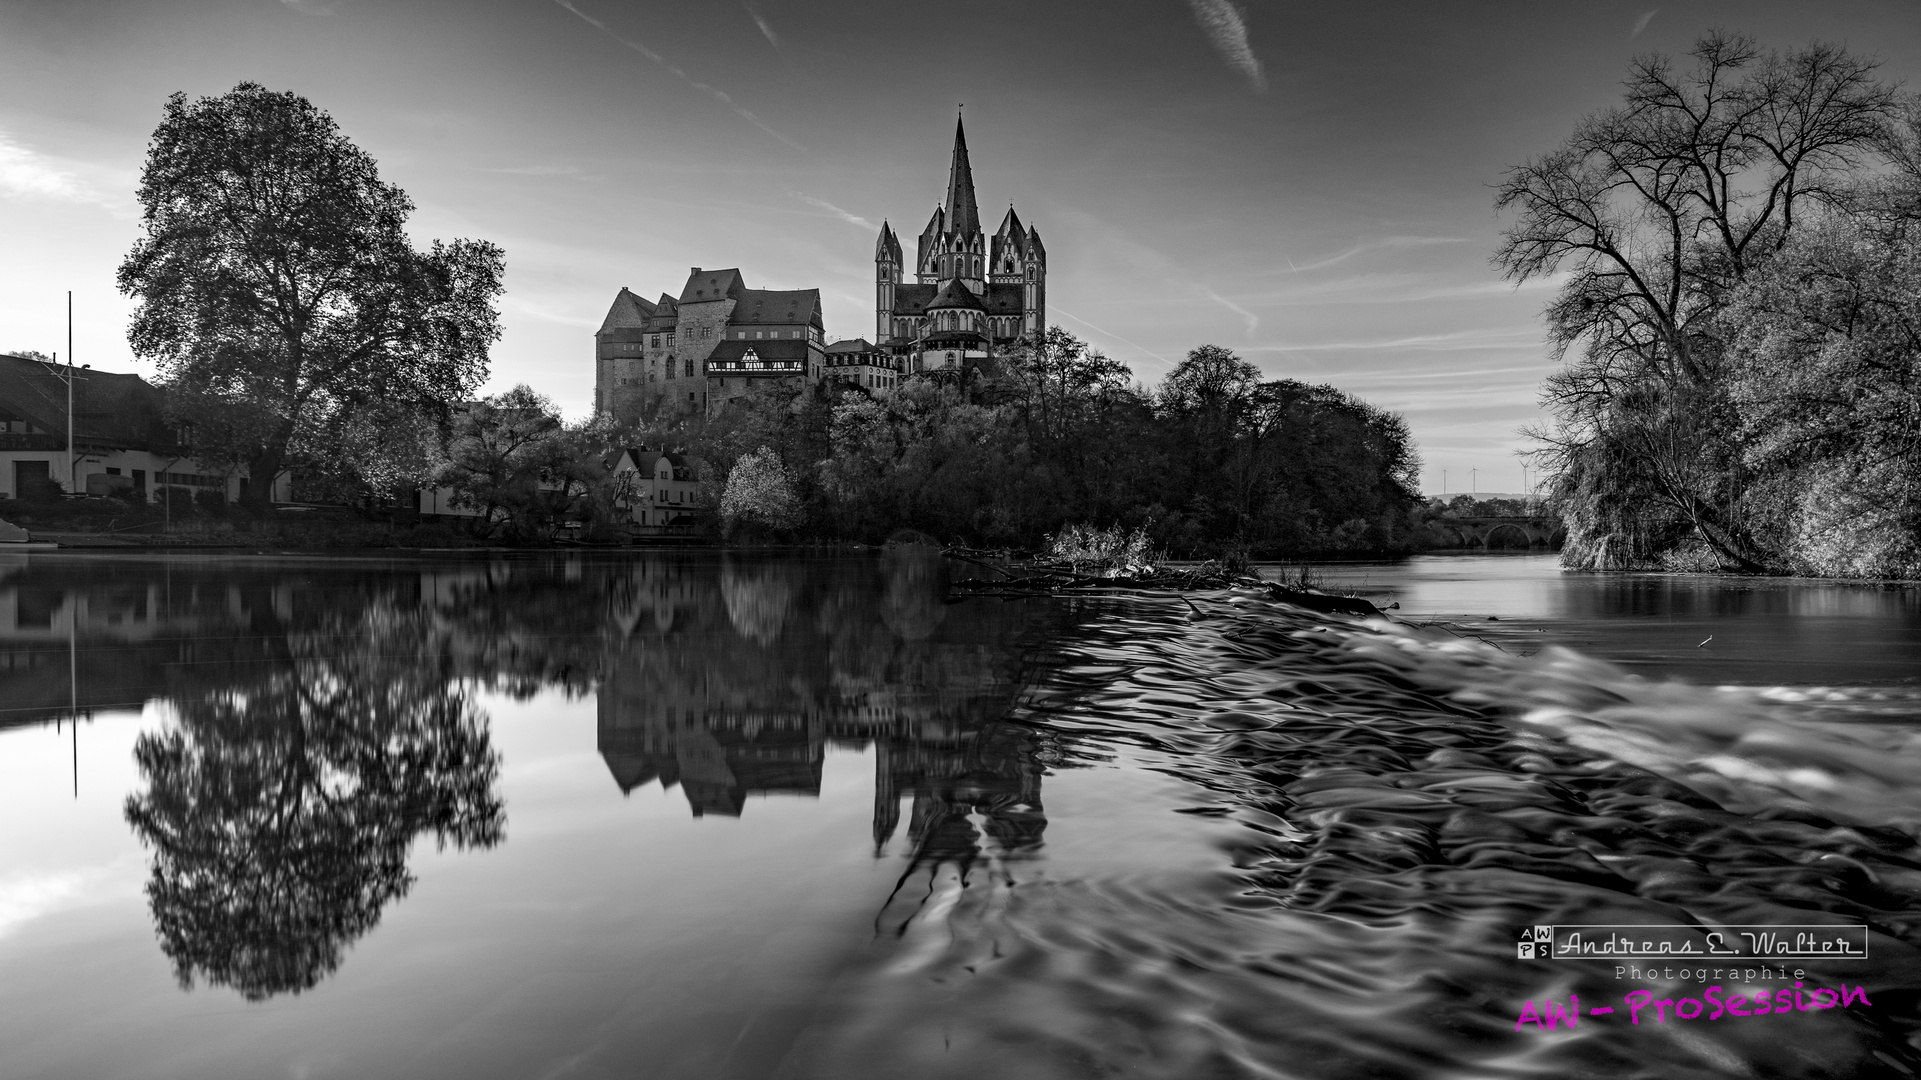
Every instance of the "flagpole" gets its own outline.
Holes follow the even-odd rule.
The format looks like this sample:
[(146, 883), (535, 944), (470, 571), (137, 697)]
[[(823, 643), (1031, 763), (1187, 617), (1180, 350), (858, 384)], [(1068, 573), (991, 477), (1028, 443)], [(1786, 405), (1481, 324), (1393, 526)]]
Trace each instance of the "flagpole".
[(69, 364), (69, 374), (67, 379), (68, 461), (69, 468), (68, 487), (69, 494), (77, 494), (76, 473), (76, 464), (74, 454), (74, 420), (73, 383), (75, 372), (73, 363), (72, 326), (72, 291), (67, 291), (67, 337)]

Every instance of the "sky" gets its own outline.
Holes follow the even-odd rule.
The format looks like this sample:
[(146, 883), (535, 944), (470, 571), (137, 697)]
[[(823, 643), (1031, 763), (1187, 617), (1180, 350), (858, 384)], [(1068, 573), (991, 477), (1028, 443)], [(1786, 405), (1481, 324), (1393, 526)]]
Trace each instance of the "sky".
[(116, 292), (114, 271), (141, 231), (135, 192), (147, 142), (168, 94), (216, 95), (245, 80), (302, 94), (330, 115), (415, 202), (414, 238), (482, 238), (505, 248), (504, 336), (492, 353), (490, 392), (527, 382), (577, 418), (592, 408), (593, 334), (618, 290), (677, 293), (690, 267), (739, 267), (750, 287), (821, 289), (829, 339), (873, 335), (872, 251), (879, 222), (890, 220), (909, 248), (944, 192), (956, 113), (962, 106), (984, 224), (997, 224), (1009, 201), (1048, 244), (1050, 317), (1155, 384), (1193, 347), (1224, 345), (1275, 377), (1331, 384), (1406, 417), (1420, 445), (1425, 491), (1518, 491), (1542, 378), (1553, 369), (1540, 316), (1553, 282), (1516, 289), (1489, 264), (1501, 230), (1493, 190), (1506, 168), (1554, 148), (1584, 115), (1616, 102), (1630, 58), (1645, 51), (1680, 55), (1709, 28), (1743, 30), (1780, 49), (1825, 39), (1880, 58), (1886, 78), (1921, 87), (1921, 5), (1912, 0), (1641, 2), (1093, 0), (771, 0), (637, 3), (612, 0), (0, 0), (0, 349), (66, 353), (66, 295), (73, 292), (75, 360), (153, 376), (125, 342), (133, 300)]

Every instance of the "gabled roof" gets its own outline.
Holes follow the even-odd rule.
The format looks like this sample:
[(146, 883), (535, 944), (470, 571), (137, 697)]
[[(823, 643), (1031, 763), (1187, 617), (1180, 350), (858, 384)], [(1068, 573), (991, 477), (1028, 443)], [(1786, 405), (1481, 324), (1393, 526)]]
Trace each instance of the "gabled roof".
[(623, 287), (616, 296), (598, 333), (605, 333), (617, 329), (630, 329), (643, 327), (655, 311), (655, 305), (644, 300)]
[(987, 310), (980, 298), (958, 278), (953, 278), (942, 285), (934, 297), (926, 306), (927, 310), (946, 309), (962, 309)]
[(736, 298), (745, 288), (740, 271), (736, 268), (721, 270), (701, 270), (696, 268), (690, 275), (678, 299), (679, 304), (714, 301), (731, 297)]
[(830, 354), (855, 353), (863, 353), (879, 351), (877, 347), (864, 338), (857, 338), (838, 341), (828, 345), (825, 351)]
[(739, 360), (751, 349), (760, 360), (807, 360), (809, 353), (808, 342), (796, 339), (780, 339), (748, 340), (728, 339), (720, 342), (709, 356), (709, 361), (730, 360)]
[(620, 451), (621, 455), (628, 459), (641, 474), (652, 477), (656, 472), (659, 462), (665, 459), (676, 473), (675, 479), (691, 479), (691, 473), (686, 472), (690, 466), (684, 455), (678, 453), (650, 450), (644, 447), (638, 448), (626, 448)]
[(736, 305), (729, 317), (729, 325), (763, 325), (792, 324), (804, 325), (820, 322), (820, 295), (818, 289), (792, 290), (766, 290), (744, 289), (739, 292)]
[(1011, 204), (995, 235), (996, 239), (1012, 239), (1017, 249), (1025, 245), (1026, 231)]
[[(79, 368), (73, 374), (73, 423), (75, 444), (97, 447), (174, 449), (178, 442), (163, 418), (161, 392), (137, 375)], [(0, 410), (64, 440), (68, 429), (67, 369), (36, 360), (0, 354)]]

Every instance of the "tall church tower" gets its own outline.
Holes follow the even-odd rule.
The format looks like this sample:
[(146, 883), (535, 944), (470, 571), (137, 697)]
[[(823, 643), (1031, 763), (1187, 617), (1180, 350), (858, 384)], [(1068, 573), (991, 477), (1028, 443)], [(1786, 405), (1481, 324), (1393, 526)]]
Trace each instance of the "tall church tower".
[(895, 305), (897, 288), (901, 281), (903, 255), (901, 247), (888, 222), (884, 220), (877, 242), (875, 254), (876, 278), (876, 342), (886, 342), (893, 334)]
[(957, 119), (947, 192), (919, 235), (912, 279), (908, 277), (899, 239), (885, 222), (875, 245), (876, 344), (884, 344), (901, 357), (917, 357), (904, 371), (919, 371), (924, 361), (950, 366), (990, 356), (1046, 329), (1045, 285), (1046, 255), (1037, 230), (1028, 229), (1011, 207), (991, 240), (982, 226), (963, 122)]
[(937, 208), (921, 235), (917, 255), (917, 275), (920, 283), (939, 285), (958, 278), (977, 294), (984, 291), (988, 258), (986, 238), (981, 225), (964, 131), (964, 123), (958, 120), (945, 204)]

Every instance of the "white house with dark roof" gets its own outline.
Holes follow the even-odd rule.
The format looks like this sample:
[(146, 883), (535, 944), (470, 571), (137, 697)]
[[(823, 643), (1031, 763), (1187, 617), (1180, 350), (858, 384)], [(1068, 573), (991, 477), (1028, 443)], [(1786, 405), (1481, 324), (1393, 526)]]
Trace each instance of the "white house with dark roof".
[[(227, 467), (195, 461), (179, 436), (165, 421), (160, 391), (136, 374), (59, 366), (39, 359), (0, 354), (0, 499), (28, 497), (51, 486), (67, 493), (134, 494), (147, 501), (158, 501), (162, 488), (174, 488), (181, 497), (209, 490), (232, 502), (246, 496), (250, 482), (245, 466)], [(291, 473), (281, 473), (269, 491), (272, 502), (291, 502)]]
[(621, 449), (616, 455), (612, 470), (617, 486), (616, 502), (628, 510), (632, 523), (647, 532), (691, 531), (711, 510), (697, 503), (698, 484), (691, 462), (680, 453), (649, 450), (642, 447)]

